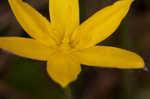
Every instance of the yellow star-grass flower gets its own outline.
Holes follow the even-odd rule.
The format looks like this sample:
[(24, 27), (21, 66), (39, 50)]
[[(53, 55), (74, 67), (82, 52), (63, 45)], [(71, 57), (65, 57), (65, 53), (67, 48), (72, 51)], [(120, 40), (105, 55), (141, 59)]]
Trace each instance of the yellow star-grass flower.
[(67, 86), (71, 82), (77, 79), (77, 77), (81, 70), (80, 64), (85, 64), (89, 66), (94, 66), (112, 68), (120, 68), (124, 69), (129, 68), (144, 68), (144, 62), (142, 58), (136, 54), (132, 52), (118, 48), (107, 46), (96, 46), (96, 44), (102, 41), (111, 35), (118, 27), (120, 23), (127, 13), (133, 0), (121, 0), (117, 1), (112, 5), (105, 8), (99, 11), (87, 20), (81, 24), (79, 24), (79, 7), (78, 0), (50, 0), (50, 13), (51, 23), (44, 17), (27, 3), (21, 0), (8, 0), (11, 8), (19, 23), (24, 29), (32, 38), (14, 37), (0, 37), (0, 48), (7, 50), (21, 56), (27, 57), (28, 58), (47, 61), (47, 70), (52, 79), (63, 87)]

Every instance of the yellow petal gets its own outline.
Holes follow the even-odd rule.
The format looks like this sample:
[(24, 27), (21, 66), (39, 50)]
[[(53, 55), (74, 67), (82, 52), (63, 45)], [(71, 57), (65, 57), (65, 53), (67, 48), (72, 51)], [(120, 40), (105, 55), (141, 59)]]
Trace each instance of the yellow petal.
[(88, 48), (84, 50), (78, 52), (77, 54), (82, 64), (86, 64), (86, 65), (102, 67), (115, 68), (129, 69), (132, 68), (143, 68), (144, 66), (144, 62), (142, 58), (138, 55), (132, 52), (118, 48), (106, 46), (98, 46), (96, 47)]
[(49, 1), (50, 5), (49, 3), (50, 7), (49, 6), (50, 10), (50, 14), (51, 22), (53, 25), (54, 23), (56, 27), (57, 25), (57, 30), (58, 28), (60, 32), (63, 33), (71, 33), (79, 24), (79, 6), (78, 1), (80, 0), (51, 0)]
[(49, 46), (53, 46), (56, 45), (56, 38), (55, 34), (56, 36), (56, 31), (54, 29), (51, 25), (49, 21), (33, 8), (22, 0), (8, 0), (11, 8), (18, 21), (27, 33), (29, 33), (29, 35), (43, 43)]
[(80, 73), (81, 69), (80, 65), (77, 59), (72, 56), (68, 54), (62, 53), (59, 51), (55, 52), (51, 57), (50, 56), (47, 64), (47, 69), (48, 73), (54, 81), (61, 85), (62, 87), (66, 87), (69, 83), (77, 79), (78, 74)]
[(33, 39), (24, 38), (18, 37), (1, 37), (0, 40), (0, 48), (4, 49), (5, 50), (9, 51), (17, 55), (33, 59), (40, 60), (47, 60), (47, 58), (53, 51), (53, 50), (47, 47), (38, 41)]
[(76, 48), (87, 48), (92, 46), (102, 41), (112, 34), (118, 27), (120, 24), (120, 23), (127, 13), (133, 0), (120, 0), (118, 1), (112, 5), (105, 8), (99, 11), (87, 20), (82, 24), (81, 25), (78, 29), (76, 29), (72, 36), (72, 46), (74, 46)]

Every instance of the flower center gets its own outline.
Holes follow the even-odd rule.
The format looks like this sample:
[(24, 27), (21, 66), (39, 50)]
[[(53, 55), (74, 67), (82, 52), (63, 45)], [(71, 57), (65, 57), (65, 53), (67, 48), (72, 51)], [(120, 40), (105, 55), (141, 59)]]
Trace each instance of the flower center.
[(66, 34), (65, 34), (63, 39), (59, 47), (60, 47), (60, 49), (66, 52), (70, 52), (72, 48), (70, 43), (69, 36)]

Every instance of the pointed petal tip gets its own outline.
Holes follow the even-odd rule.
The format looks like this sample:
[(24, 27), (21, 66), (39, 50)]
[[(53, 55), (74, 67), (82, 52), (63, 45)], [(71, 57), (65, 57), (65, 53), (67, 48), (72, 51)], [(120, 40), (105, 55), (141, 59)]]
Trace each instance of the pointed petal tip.
[[(134, 0), (120, 0), (120, 1), (130, 1), (133, 2)], [(119, 0), (118, 0), (119, 1)]]
[(137, 60), (137, 62), (135, 62), (135, 66), (134, 66), (130, 68), (137, 69), (145, 69), (146, 71), (145, 63), (142, 57), (136, 54)]
[(54, 79), (52, 79), (62, 87), (62, 88), (66, 88), (70, 83), (74, 82), (77, 78), (76, 76), (75, 79), (71, 80), (61, 80), (57, 81)]
[(58, 83), (62, 88), (66, 88), (69, 84), (71, 82), (58, 82)]
[(139, 68), (146, 68), (144, 60), (140, 55), (139, 58)]
[[(129, 6), (135, 1), (133, 0), (117, 0), (123, 2), (124, 2), (125, 5), (129, 5)], [(115, 2), (118, 3), (120, 2)]]

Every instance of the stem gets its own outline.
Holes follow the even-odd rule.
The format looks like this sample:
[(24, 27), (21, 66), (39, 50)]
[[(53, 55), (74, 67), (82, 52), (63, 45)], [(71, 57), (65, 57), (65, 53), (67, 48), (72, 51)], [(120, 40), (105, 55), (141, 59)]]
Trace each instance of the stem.
[(121, 47), (127, 49), (129, 48), (128, 36), (127, 31), (128, 20), (128, 16), (126, 16), (124, 20), (123, 20), (121, 24), (120, 29), (121, 35), (120, 33), (121, 41)]
[(122, 84), (123, 88), (122, 93), (123, 97), (121, 98), (126, 99), (130, 99), (129, 90), (129, 76), (128, 71), (124, 71), (122, 72), (122, 76), (123, 80), (122, 78)]
[(71, 90), (70, 86), (66, 86), (68, 87), (64, 88), (65, 97), (67, 97), (64, 99), (73, 99), (71, 92)]
[[(128, 49), (129, 47), (129, 43), (127, 37), (128, 39), (127, 28), (128, 20), (127, 22), (128, 18), (128, 16), (126, 16), (122, 23), (120, 28), (121, 34), (120, 33), (121, 39), (121, 47), (125, 49)], [(122, 98), (125, 99), (130, 99), (129, 92), (129, 75), (128, 71), (123, 71), (122, 74), (122, 89), (123, 87), (122, 92), (122, 96), (123, 94)]]

